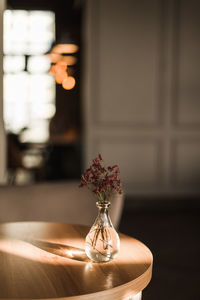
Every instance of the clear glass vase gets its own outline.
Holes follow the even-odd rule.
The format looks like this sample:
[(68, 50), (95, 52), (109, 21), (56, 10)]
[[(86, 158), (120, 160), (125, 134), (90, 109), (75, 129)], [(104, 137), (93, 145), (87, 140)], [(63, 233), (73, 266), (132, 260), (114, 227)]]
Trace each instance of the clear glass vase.
[(97, 262), (107, 262), (111, 260), (116, 256), (119, 251), (120, 247), (120, 240), (118, 235), (116, 231), (113, 226), (108, 213), (108, 209), (110, 206), (110, 202), (96, 202), (98, 210), (98, 215), (85, 240), (85, 250), (86, 254), (92, 261)]

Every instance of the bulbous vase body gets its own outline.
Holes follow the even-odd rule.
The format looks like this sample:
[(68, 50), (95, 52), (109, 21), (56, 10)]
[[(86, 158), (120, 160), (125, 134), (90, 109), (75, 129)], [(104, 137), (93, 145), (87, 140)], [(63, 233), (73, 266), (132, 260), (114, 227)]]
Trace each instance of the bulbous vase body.
[(98, 210), (98, 215), (94, 223), (86, 237), (85, 242), (85, 250), (86, 254), (92, 261), (101, 263), (102, 262), (107, 262), (115, 258), (120, 249), (120, 240), (118, 234), (114, 228), (111, 221), (108, 213), (108, 209), (110, 206), (110, 202), (98, 202), (96, 203)]

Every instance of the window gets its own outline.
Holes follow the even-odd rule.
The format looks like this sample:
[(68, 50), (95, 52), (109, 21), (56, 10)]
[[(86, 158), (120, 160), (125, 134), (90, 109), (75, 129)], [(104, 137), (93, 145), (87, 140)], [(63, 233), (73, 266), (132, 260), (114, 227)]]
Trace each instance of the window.
[(45, 142), (49, 136), (49, 121), (55, 113), (55, 81), (53, 76), (48, 73), (50, 66), (50, 61), (44, 54), (49, 51), (55, 39), (55, 16), (53, 12), (45, 11), (5, 10), (4, 15), (4, 106), (4, 118), (6, 130), (11, 132), (18, 133), (26, 127), (26, 129), (21, 136), (22, 142)]

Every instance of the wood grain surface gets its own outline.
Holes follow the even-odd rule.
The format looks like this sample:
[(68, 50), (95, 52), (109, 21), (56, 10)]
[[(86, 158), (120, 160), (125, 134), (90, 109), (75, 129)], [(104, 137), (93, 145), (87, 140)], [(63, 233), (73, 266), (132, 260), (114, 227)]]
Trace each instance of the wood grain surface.
[(58, 223), (36, 222), (20, 222), (18, 223), (5, 223), (0, 225), (0, 300), (5, 299), (15, 299), (19, 298), (32, 299), (50, 299), (87, 300), (95, 299), (108, 300), (112, 300), (125, 299), (136, 294), (145, 288), (151, 279), (153, 258), (149, 249), (139, 241), (120, 233), (121, 245), (120, 252), (116, 259), (108, 263), (92, 263), (86, 256), (84, 250), (84, 239), (89, 230), (86, 226)]

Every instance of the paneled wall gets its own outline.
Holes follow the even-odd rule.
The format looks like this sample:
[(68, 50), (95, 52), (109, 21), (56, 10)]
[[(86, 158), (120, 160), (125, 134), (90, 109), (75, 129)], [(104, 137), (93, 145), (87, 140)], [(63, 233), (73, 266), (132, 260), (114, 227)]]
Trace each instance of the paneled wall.
[(89, 164), (92, 158), (101, 153), (107, 163), (119, 163), (125, 191), (129, 195), (142, 194), (148, 195), (159, 194), (195, 194), (200, 192), (200, 2), (196, 0), (168, 0), (142, 0), (88, 0), (86, 6), (84, 37), (85, 46), (84, 83), (84, 91), (83, 100), (85, 127), (85, 166)]

